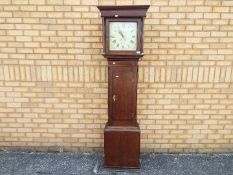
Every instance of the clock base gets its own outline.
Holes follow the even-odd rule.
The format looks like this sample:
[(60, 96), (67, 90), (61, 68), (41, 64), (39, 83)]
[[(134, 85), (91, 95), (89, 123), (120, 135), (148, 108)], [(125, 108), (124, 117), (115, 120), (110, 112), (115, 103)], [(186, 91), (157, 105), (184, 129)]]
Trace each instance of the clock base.
[(139, 162), (140, 156), (140, 130), (139, 126), (109, 126), (107, 124), (104, 130), (104, 149), (105, 155), (104, 166), (107, 168), (122, 168), (139, 169), (140, 167), (140, 160)]

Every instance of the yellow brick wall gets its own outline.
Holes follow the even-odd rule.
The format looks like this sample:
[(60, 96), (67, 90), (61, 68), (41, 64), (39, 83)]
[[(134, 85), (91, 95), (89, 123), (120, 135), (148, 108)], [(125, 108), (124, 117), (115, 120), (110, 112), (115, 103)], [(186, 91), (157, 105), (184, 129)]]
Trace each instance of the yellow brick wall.
[(228, 152), (233, 151), (233, 33), (233, 0), (228, 0), (98, 0), (0, 0), (0, 149), (70, 150), (78, 151), (103, 150), (103, 130), (107, 117), (107, 60), (101, 55), (102, 45), (102, 21), (95, 5), (120, 5), (151, 4), (145, 21), (144, 48), (145, 55), (139, 63), (138, 108), (138, 119), (141, 129), (141, 143), (142, 151), (167, 152)]

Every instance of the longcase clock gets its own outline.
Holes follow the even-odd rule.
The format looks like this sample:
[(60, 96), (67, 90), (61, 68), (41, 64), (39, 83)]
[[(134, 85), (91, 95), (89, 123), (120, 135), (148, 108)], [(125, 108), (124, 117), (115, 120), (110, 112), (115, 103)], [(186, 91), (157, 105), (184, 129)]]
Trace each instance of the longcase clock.
[(106, 124), (104, 131), (104, 152), (105, 154), (104, 163), (106, 167), (127, 168), (140, 168), (140, 129), (137, 120), (136, 110), (137, 100), (137, 88), (138, 66), (138, 59), (143, 56), (143, 30), (144, 18), (149, 7), (150, 6), (137, 6), (97, 6), (100, 11), (103, 18), (103, 38), (104, 42), (103, 55), (108, 59), (108, 121)]

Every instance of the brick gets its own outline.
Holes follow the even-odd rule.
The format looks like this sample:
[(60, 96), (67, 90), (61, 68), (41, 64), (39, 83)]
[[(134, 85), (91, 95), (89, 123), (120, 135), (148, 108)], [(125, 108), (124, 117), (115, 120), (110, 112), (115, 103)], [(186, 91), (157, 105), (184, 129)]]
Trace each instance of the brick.
[(46, 2), (47, 4), (56, 5), (63, 5), (63, 0), (55, 0), (57, 1), (51, 0), (47, 0)]
[(232, 6), (233, 4), (233, 2), (230, 0), (224, 0), (222, 3), (223, 6)]
[[(55, 6), (55, 11), (71, 11), (71, 6)], [(65, 1), (64, 0), (64, 2), (65, 2)]]
[(203, 18), (203, 13), (188, 13), (187, 16), (187, 18), (194, 19), (199, 19)]
[(161, 19), (161, 24), (177, 24), (177, 19)]
[(1, 4), (11, 4), (11, 0), (2, 0), (0, 3)]
[(186, 1), (174, 0), (170, 1), (169, 0), (169, 5), (174, 6), (185, 6), (186, 5)]
[(53, 6), (49, 6), (47, 5), (45, 6), (37, 6), (38, 11), (54, 11), (54, 7)]
[(41, 5), (45, 4), (45, 0), (39, 0), (41, 1), (33, 0), (29, 0), (29, 4), (37, 5)]
[(220, 13), (205, 13), (204, 16), (204, 18), (215, 19), (220, 18)]
[[(195, 8), (195, 12), (201, 12), (208, 14), (210, 12), (211, 12), (211, 7), (205, 6), (196, 6)], [(207, 13), (207, 12), (208, 12), (208, 13)]]
[(64, 15), (65, 17), (70, 18), (80, 18), (81, 17), (81, 13), (75, 12), (65, 12)]
[(98, 5), (98, 1), (96, 0), (81, 0), (81, 4), (84, 5)]
[[(63, 17), (63, 13), (59, 12), (52, 12), (50, 13), (51, 12), (47, 13), (47, 15), (49, 18), (62, 18)], [(39, 16), (41, 17), (45, 17), (47, 16), (38, 15), (36, 16), (39, 17)], [(42, 11), (41, 14), (44, 14)]]
[(12, 13), (10, 12), (0, 12), (0, 17), (6, 18), (11, 17), (12, 17)]
[(99, 0), (99, 5), (115, 5), (115, 1), (103, 0)]
[(12, 4), (27, 4), (28, 2), (28, 0), (12, 0)]
[(133, 0), (116, 0), (116, 5), (133, 5)]
[(83, 12), (82, 14), (82, 18), (97, 18), (99, 15), (99, 13), (95, 13), (91, 12), (92, 13), (87, 12)]

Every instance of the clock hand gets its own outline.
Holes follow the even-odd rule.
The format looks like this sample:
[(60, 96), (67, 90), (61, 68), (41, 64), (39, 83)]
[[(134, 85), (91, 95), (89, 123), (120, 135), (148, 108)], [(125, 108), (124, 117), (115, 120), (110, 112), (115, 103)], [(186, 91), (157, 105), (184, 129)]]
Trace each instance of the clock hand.
[(119, 33), (122, 37), (124, 40), (125, 38), (122, 32), (120, 30)]

